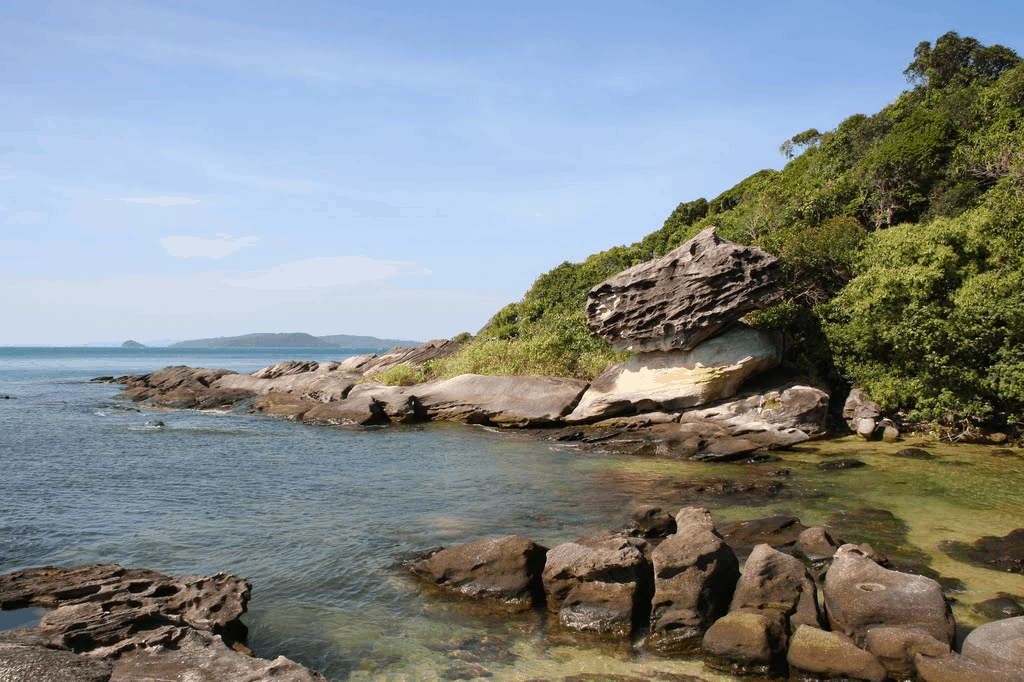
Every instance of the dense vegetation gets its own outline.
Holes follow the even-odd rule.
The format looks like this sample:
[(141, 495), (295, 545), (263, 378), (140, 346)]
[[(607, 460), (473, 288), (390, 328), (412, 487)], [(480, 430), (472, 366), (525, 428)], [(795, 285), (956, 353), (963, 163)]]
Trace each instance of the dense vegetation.
[(1024, 399), (1024, 64), (1013, 50), (949, 32), (934, 42), (920, 42), (905, 73), (912, 87), (879, 113), (852, 115), (831, 131), (805, 130), (780, 144), (780, 152), (789, 160), (783, 171), (760, 170), (714, 199), (680, 203), (659, 229), (633, 245), (612, 248), (578, 263), (564, 263), (539, 278), (521, 301), (502, 309), (460, 355), (432, 369), (438, 374), (477, 373), (544, 373), (590, 377), (621, 357), (587, 331), (582, 312), (588, 289), (629, 266), (664, 255), (712, 224), (725, 239), (760, 246), (780, 257), (786, 276), (785, 302), (750, 316), (752, 324), (780, 329), (788, 338), (785, 365), (805, 379), (841, 392), (852, 383), (865, 388), (886, 407), (904, 410), (913, 418), (940, 420), (967, 427), (995, 420), (1022, 420)]

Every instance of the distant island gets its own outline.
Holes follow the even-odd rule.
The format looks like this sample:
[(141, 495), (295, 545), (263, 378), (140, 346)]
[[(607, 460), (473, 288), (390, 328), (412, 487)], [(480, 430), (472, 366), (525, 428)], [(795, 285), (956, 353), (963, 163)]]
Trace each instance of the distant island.
[(122, 348), (144, 348), (148, 347), (144, 344), (133, 340), (125, 340), (121, 345)]
[(170, 345), (171, 348), (239, 348), (272, 347), (330, 348), (387, 349), (395, 347), (412, 347), (418, 345), (420, 341), (394, 339), (385, 339), (369, 336), (343, 335), (315, 336), (304, 333), (255, 333), (240, 336), (209, 338), (182, 341)]

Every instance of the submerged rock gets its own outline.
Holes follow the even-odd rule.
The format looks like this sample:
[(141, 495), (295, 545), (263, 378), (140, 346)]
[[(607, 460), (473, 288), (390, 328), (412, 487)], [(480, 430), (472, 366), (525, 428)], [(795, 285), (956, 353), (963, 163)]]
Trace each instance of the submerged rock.
[(1024, 528), (1018, 528), (1001, 537), (993, 536), (985, 536), (970, 544), (956, 541), (947, 541), (940, 544), (940, 548), (955, 559), (976, 565), (1001, 571), (1024, 574)]
[(588, 295), (586, 310), (588, 326), (597, 335), (607, 340), (616, 348), (628, 350), (651, 350), (692, 349), (747, 313), (771, 305), (782, 296), (782, 273), (777, 259), (760, 248), (744, 246), (719, 238), (711, 226), (665, 256), (630, 268), (594, 287)]

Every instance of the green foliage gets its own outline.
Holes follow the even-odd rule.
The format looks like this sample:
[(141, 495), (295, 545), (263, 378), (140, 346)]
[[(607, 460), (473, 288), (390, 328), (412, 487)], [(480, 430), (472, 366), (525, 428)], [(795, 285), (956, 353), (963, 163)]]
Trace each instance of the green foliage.
[(424, 370), (404, 363), (395, 366), (384, 371), (372, 375), (369, 379), (373, 381), (378, 381), (389, 386), (410, 386), (427, 380), (430, 378)]
[(543, 324), (536, 324), (529, 328), (529, 332), (515, 338), (499, 338), (485, 334), (453, 356), (432, 362), (430, 370), (438, 378), (449, 378), (460, 374), (511, 375), (523, 374), (578, 377), (589, 379), (595, 377), (610, 365), (624, 360), (629, 354), (613, 352), (607, 343), (591, 334), (587, 329), (582, 308), (575, 312), (546, 317)]
[(1024, 340), (1024, 277), (1020, 253), (1000, 238), (999, 219), (986, 209), (974, 209), (955, 219), (939, 218), (925, 225), (903, 224), (873, 235), (860, 263), (861, 273), (834, 299), (820, 308), (837, 365), (852, 382), (867, 389), (874, 399), (889, 407), (909, 409), (914, 417), (932, 419), (954, 415), (957, 419), (977, 422), (1001, 414), (1019, 418), (1024, 399), (1024, 366), (1019, 348)]
[(464, 343), (472, 338), (472, 334), (468, 331), (464, 331), (456, 335), (453, 340), (459, 343)]

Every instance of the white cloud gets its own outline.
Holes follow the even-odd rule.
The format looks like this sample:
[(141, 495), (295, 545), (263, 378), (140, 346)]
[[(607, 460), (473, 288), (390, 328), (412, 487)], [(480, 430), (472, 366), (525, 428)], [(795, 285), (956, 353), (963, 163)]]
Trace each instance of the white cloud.
[(5, 176), (0, 176), (0, 180), (7, 180), (16, 179), (16, 176), (12, 175), (3, 175)]
[(229, 234), (217, 234), (218, 239), (206, 239), (189, 236), (173, 236), (160, 239), (159, 243), (164, 247), (168, 255), (175, 257), (202, 257), (214, 259), (220, 259), (258, 241), (259, 237), (251, 236), (242, 237), (232, 240)]
[(181, 197), (175, 197), (162, 196), (153, 198), (122, 198), (119, 200), (132, 203), (155, 204), (163, 208), (169, 206), (195, 204), (200, 203), (200, 200)]
[(46, 213), (31, 211), (21, 211), (9, 217), (3, 222), (6, 224), (25, 224), (25, 225), (37, 223), (47, 217)]
[(274, 290), (286, 290), (320, 288), (369, 282), (378, 282), (399, 276), (419, 276), (432, 274), (430, 270), (409, 262), (377, 260), (362, 255), (356, 256), (318, 257), (289, 262), (267, 270), (244, 273), (222, 281), (232, 287)]

